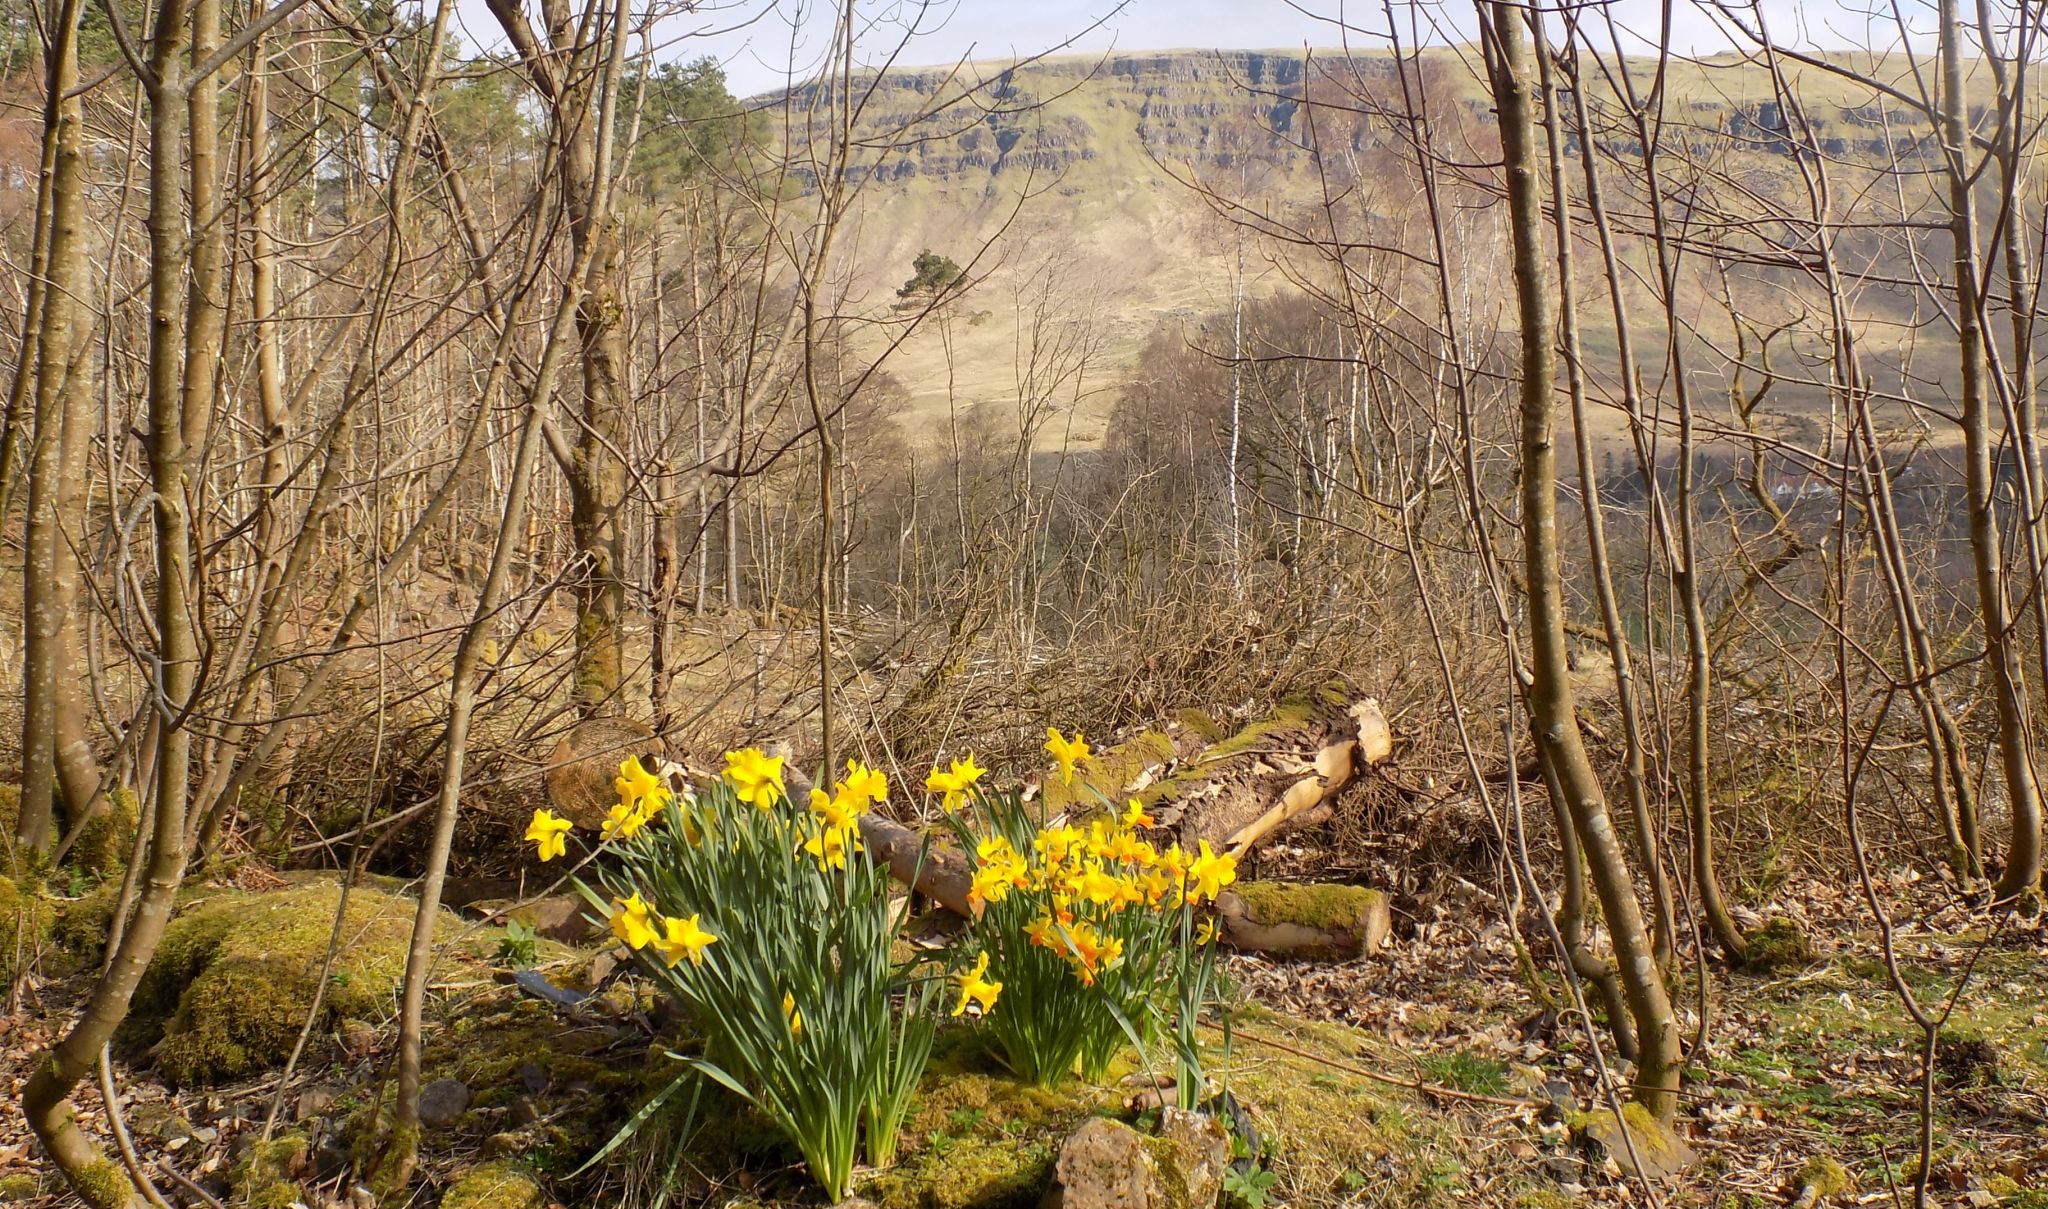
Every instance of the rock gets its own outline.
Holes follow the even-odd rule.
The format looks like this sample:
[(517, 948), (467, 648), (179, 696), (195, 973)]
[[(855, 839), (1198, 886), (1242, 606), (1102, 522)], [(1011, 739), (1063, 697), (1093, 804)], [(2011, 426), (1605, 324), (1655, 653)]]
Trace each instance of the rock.
[(297, 1097), (294, 1108), (294, 1119), (302, 1122), (325, 1114), (341, 1097), (343, 1090), (332, 1085), (316, 1085), (306, 1089)]
[(542, 1209), (549, 1201), (537, 1181), (523, 1167), (508, 1161), (496, 1161), (471, 1169), (448, 1188), (441, 1198), (442, 1209)]
[(1098, 1117), (1086, 1121), (1064, 1142), (1055, 1166), (1054, 1185), (1045, 1198), (1046, 1209), (1197, 1209), (1215, 1204), (1228, 1160), (1228, 1142), (1220, 1124), (1203, 1115), (1168, 1109), (1162, 1115), (1162, 1137), (1148, 1137), (1120, 1122)]
[(443, 1078), (431, 1081), (421, 1089), (419, 1103), (419, 1117), (422, 1124), (430, 1128), (442, 1129), (451, 1125), (467, 1110), (472, 1098), (471, 1089), (458, 1079)]
[[(1694, 1162), (1697, 1156), (1685, 1140), (1662, 1125), (1648, 1111), (1633, 1103), (1626, 1103), (1620, 1122), (1612, 1111), (1604, 1109), (1581, 1116), (1571, 1123), (1582, 1145), (1615, 1161), (1625, 1173), (1632, 1170), (1631, 1149), (1645, 1177), (1662, 1180), (1677, 1175)], [(1622, 1125), (1624, 1120), (1628, 1137), (1624, 1139)]]
[[(155, 1045), (158, 1070), (172, 1086), (211, 1085), (247, 1077), (275, 1067), (291, 1053), (314, 1005), (341, 901), (342, 887), (331, 877), (300, 877), (297, 883), (263, 893), (202, 888), (203, 897), (188, 898), (170, 922), (136, 992), (121, 1043), (135, 1052)], [(323, 1035), (338, 1021), (365, 1021), (385, 1014), (406, 965), (417, 902), (365, 884), (350, 888), (339, 933), (345, 940), (335, 954), (315, 1030)], [(377, 1030), (368, 1024), (342, 1024), (342, 1043), (353, 1058), (373, 1051), (378, 1043)], [(481, 937), (464, 937), (449, 955), (477, 956), (485, 946)], [(438, 922), (446, 936), (462, 935), (460, 919), (449, 913)]]
[(1180, 1173), (1186, 1204), (1190, 1206), (1210, 1206), (1217, 1202), (1230, 1161), (1230, 1137), (1222, 1123), (1209, 1114), (1168, 1107), (1163, 1110), (1158, 1129), (1159, 1137), (1174, 1146), (1180, 1156)]

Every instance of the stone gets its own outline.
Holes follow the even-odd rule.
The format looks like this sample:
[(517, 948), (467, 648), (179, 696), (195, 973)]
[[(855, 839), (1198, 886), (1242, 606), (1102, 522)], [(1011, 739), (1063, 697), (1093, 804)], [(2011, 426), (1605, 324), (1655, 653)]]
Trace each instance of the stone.
[(1210, 1114), (1170, 1107), (1163, 1109), (1158, 1129), (1158, 1136), (1179, 1151), (1179, 1169), (1186, 1205), (1209, 1206), (1215, 1204), (1221, 1192), (1225, 1173), (1229, 1166), (1231, 1150), (1229, 1134), (1220, 1121)]
[(421, 1089), (419, 1101), (419, 1118), (422, 1124), (430, 1128), (443, 1129), (453, 1124), (468, 1109), (472, 1096), (470, 1088), (458, 1079), (442, 1078), (431, 1081)]
[(1069, 1135), (1055, 1164), (1054, 1182), (1045, 1199), (1045, 1209), (1202, 1209), (1215, 1205), (1228, 1161), (1228, 1140), (1220, 1124), (1205, 1115), (1167, 1108), (1162, 1114), (1160, 1137), (1147, 1137), (1126, 1124), (1105, 1118), (1091, 1118)]
[(332, 1085), (316, 1085), (303, 1090), (296, 1100), (294, 1110), (295, 1120), (302, 1122), (325, 1114), (341, 1097), (342, 1090)]
[(530, 1095), (538, 1096), (545, 1091), (549, 1082), (549, 1076), (544, 1068), (534, 1063), (525, 1063), (519, 1067), (517, 1073), (526, 1092)]
[[(1612, 1158), (1625, 1174), (1632, 1170), (1631, 1149), (1646, 1178), (1660, 1180), (1675, 1176), (1696, 1161), (1697, 1156), (1685, 1140), (1658, 1122), (1654, 1116), (1637, 1104), (1626, 1103), (1620, 1121), (1612, 1111), (1602, 1109), (1577, 1119), (1572, 1123), (1583, 1146)], [(1625, 1140), (1622, 1125), (1625, 1120), (1627, 1136)]]

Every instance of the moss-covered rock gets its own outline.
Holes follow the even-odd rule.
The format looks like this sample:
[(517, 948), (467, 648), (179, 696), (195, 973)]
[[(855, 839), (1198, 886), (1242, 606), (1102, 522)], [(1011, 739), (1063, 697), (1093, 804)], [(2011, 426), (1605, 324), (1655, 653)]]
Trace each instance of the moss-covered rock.
[[(340, 901), (340, 886), (323, 880), (268, 893), (222, 892), (192, 903), (172, 920), (137, 992), (125, 1039), (138, 1046), (160, 1042), (159, 1071), (175, 1085), (203, 1084), (247, 1076), (275, 1065), (288, 1055), (312, 1007)], [(351, 890), (317, 1033), (341, 1017), (375, 1018), (386, 1013), (403, 971), (415, 909), (411, 900), (366, 886)], [(451, 914), (438, 929), (454, 936), (461, 924)], [(469, 956), (479, 958), (482, 940), (472, 941)]]
[(134, 791), (124, 786), (115, 786), (105, 795), (105, 799), (81, 832), (70, 853), (71, 863), (81, 870), (101, 879), (118, 878), (123, 874), (135, 839), (138, 822), (138, 804)]
[(17, 953), (26, 961), (34, 961), (40, 952), (51, 943), (57, 918), (57, 908), (48, 896), (32, 884), (20, 884), (0, 874), (0, 989), (9, 985), (18, 972), (15, 967)]
[(1760, 970), (1769, 970), (1809, 965), (1818, 958), (1813, 940), (1795, 920), (1778, 915), (1744, 938), (1743, 963)]
[(96, 961), (101, 955), (111, 930), (115, 910), (119, 903), (120, 885), (108, 880), (82, 897), (60, 903), (53, 935), (56, 944), (70, 957)]
[(1852, 1192), (1856, 1182), (1846, 1167), (1834, 1157), (1826, 1155), (1815, 1155), (1807, 1160), (1796, 1172), (1790, 1184), (1790, 1190), (1807, 1204), (1819, 1204)]
[(472, 1168), (450, 1185), (440, 1201), (442, 1209), (542, 1209), (549, 1202), (545, 1192), (535, 1178), (522, 1167), (510, 1161), (499, 1161)]
[(0, 1204), (10, 1204), (31, 1200), (40, 1194), (40, 1181), (35, 1175), (25, 1172), (16, 1172), (0, 1177)]
[(1650, 1112), (1640, 1104), (1630, 1101), (1623, 1104), (1619, 1121), (1612, 1110), (1601, 1109), (1571, 1117), (1568, 1121), (1576, 1137), (1589, 1148), (1612, 1158), (1626, 1170), (1638, 1161), (1645, 1175), (1654, 1179), (1676, 1175), (1694, 1162), (1697, 1157), (1685, 1140), (1666, 1127)]
[(256, 1209), (284, 1209), (306, 1198), (294, 1177), (302, 1173), (306, 1165), (308, 1141), (305, 1135), (293, 1132), (251, 1144), (230, 1172), (230, 1185), (236, 1205)]
[(1103, 1089), (1075, 1085), (1049, 1090), (1024, 1085), (998, 1075), (959, 1069), (962, 1064), (940, 1060), (926, 1077), (903, 1129), (897, 1165), (866, 1181), (858, 1191), (885, 1209), (1033, 1209), (1050, 1184), (1061, 1144), (1081, 1121), (1114, 1105)]

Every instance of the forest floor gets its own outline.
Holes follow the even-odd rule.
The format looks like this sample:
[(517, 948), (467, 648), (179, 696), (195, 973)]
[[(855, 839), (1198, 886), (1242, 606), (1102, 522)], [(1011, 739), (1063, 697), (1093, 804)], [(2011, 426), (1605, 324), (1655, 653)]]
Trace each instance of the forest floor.
[[(1780, 888), (1765, 909), (1795, 919), (1818, 942), (1813, 957), (1760, 973), (1710, 969), (1706, 1039), (1696, 1045), (1701, 986), (1687, 985), (1690, 1067), (1678, 1131), (1698, 1157), (1652, 1196), (1613, 1159), (1575, 1144), (1571, 1122), (1602, 1103), (1600, 1065), (1551, 979), (1548, 1006), (1527, 987), (1496, 896), (1454, 875), (1428, 895), (1397, 899), (1397, 934), (1378, 956), (1338, 965), (1230, 959), (1233, 1035), (1220, 1075), (1262, 1127), (1275, 1179), (1269, 1204), (1486, 1204), (1530, 1209), (1586, 1202), (1715, 1206), (1908, 1203), (1919, 1153), (1920, 1032), (1899, 1002), (1861, 896), (1819, 883)], [(409, 1204), (434, 1205), (461, 1171), (510, 1151), (540, 1173), (548, 1200), (564, 1205), (645, 1203), (645, 1156), (596, 1175), (570, 1174), (648, 1090), (663, 1017), (625, 972), (575, 1009), (545, 1004), (506, 984), (480, 959), (444, 978), (428, 1074), (460, 1077), (476, 1097), (446, 1129), (428, 1134), (428, 1167)], [(2048, 936), (2039, 920), (2010, 920), (1992, 930), (1931, 887), (1900, 880), (1879, 889), (1900, 920), (1894, 943), (1903, 982), (1933, 1014), (1949, 1013), (1934, 1071), (1934, 1204), (2042, 1209), (2048, 1205)], [(276, 1076), (202, 1090), (170, 1091), (147, 1069), (116, 1063), (128, 1129), (151, 1151), (224, 1202), (251, 1196), (252, 1145), (273, 1096), (282, 1104), (280, 1132), (312, 1130), (312, 1147), (284, 1159), (311, 1209), (350, 1204), (345, 1123), (375, 1101), (392, 1052), (391, 1028), (346, 1021), (278, 1098)], [(65, 1205), (20, 1119), (17, 1099), (35, 1054), (57, 1034), (81, 982), (76, 978), (30, 982), (18, 1012), (0, 1021), (0, 1203)], [(914, 1116), (904, 1159), (947, 1180), (977, 1153), (1053, 1146), (991, 1091), (1001, 1078), (953, 1065)], [(718, 1204), (806, 1200), (775, 1149), (724, 1136), (688, 1155), (686, 1200)], [(877, 1198), (887, 1205), (1035, 1204), (1032, 1191), (1004, 1185), (983, 1199), (930, 1190)], [(80, 1123), (103, 1144), (112, 1144), (99, 1093), (81, 1089)], [(171, 1203), (206, 1203), (161, 1180)], [(974, 1083), (972, 1102), (960, 1102), (960, 1079)]]

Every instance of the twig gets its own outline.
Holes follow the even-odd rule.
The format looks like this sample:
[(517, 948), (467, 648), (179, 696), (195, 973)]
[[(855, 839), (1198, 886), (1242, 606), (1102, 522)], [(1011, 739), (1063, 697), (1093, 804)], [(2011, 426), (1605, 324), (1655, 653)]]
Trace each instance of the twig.
[(142, 1168), (119, 1107), (119, 1094), (112, 1075), (110, 1052), (110, 1043), (101, 1045), (98, 1066), (99, 1082), (109, 1122), (119, 1153), (132, 1181), (150, 1204), (158, 1209), (171, 1209)]
[[(1530, 1099), (1496, 1096), (1459, 1090), (1417, 1080), (1407, 1080), (1343, 1062), (1305, 1050), (1260, 1034), (1252, 1033), (1234, 1023), (1229, 1030), (1232, 1036), (1307, 1060), (1384, 1084), (1432, 1096), (1468, 1102), (1520, 1109), (1540, 1110), (1547, 1107), (1546, 1103)], [(1221, 1031), (1220, 1026), (1204, 1022), (1204, 1026)]]

